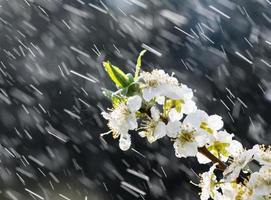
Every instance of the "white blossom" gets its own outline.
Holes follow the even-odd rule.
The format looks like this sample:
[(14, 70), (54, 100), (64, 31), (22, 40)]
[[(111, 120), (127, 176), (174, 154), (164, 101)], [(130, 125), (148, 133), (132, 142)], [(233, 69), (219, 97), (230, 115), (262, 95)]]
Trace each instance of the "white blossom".
[(107, 113), (108, 112), (102, 112), (103, 117), (108, 120), (108, 127), (110, 128), (114, 138), (118, 138), (120, 135), (122, 140), (121, 142), (123, 144), (121, 145), (120, 146), (124, 147), (123, 142), (124, 144), (124, 139), (128, 144), (130, 139), (131, 138), (127, 136), (129, 130), (133, 130), (137, 128), (138, 126), (137, 120), (135, 112), (140, 109), (142, 101), (141, 97), (139, 96), (128, 97), (127, 103), (123, 102), (119, 104), (117, 108), (112, 109), (111, 112)]
[(223, 122), (221, 117), (217, 115), (212, 115), (210, 116), (205, 112), (201, 110), (196, 110), (195, 112), (188, 114), (184, 120), (185, 125), (186, 124), (188, 124), (191, 126), (199, 133), (201, 133), (201, 141), (200, 146), (203, 146), (213, 141), (214, 139), (214, 133), (219, 130), (223, 127)]
[(253, 158), (255, 151), (252, 149), (248, 150), (244, 150), (240, 152), (239, 153), (233, 160), (231, 164), (227, 167), (223, 173), (224, 177), (226, 177), (226, 179), (230, 181), (231, 180), (235, 180), (239, 175), (241, 171), (242, 170), (246, 167), (249, 162), (253, 160)]
[(139, 130), (143, 130), (138, 133), (142, 137), (147, 137), (147, 140), (151, 143), (165, 136), (167, 132), (166, 125), (163, 121), (160, 120), (160, 111), (154, 106), (150, 109), (151, 113), (151, 117), (147, 117), (142, 123), (142, 125), (139, 129)]
[[(262, 200), (271, 199), (271, 147), (256, 145), (251, 150), (244, 150), (241, 143), (233, 139), (233, 135), (222, 129), (224, 124), (220, 115), (208, 115), (205, 111), (197, 109), (192, 89), (183, 84), (179, 83), (177, 79), (161, 70), (156, 69), (150, 72), (142, 72), (136, 81), (139, 85), (136, 90), (129, 93), (133, 93), (140, 94), (130, 97), (124, 97), (121, 102), (117, 102), (117, 106), (108, 112), (102, 112), (103, 117), (108, 120), (108, 125), (115, 139), (119, 137), (119, 146), (121, 150), (125, 151), (129, 149), (131, 145), (131, 136), (128, 130), (137, 130), (140, 136), (145, 137), (151, 143), (167, 135), (173, 142), (176, 157), (197, 157), (200, 163), (217, 162), (217, 159), (225, 163), (226, 169), (217, 178), (214, 172), (217, 164), (213, 165), (208, 172), (201, 174), (201, 180), (198, 186), (202, 188), (200, 196), (201, 200), (207, 200), (211, 198), (215, 200)], [(249, 164), (252, 160), (256, 160), (261, 167), (259, 171), (247, 173), (244, 173)], [(203, 147), (207, 153), (203, 155), (197, 151)], [(119, 90), (123, 96), (123, 90)], [(140, 126), (137, 125), (140, 121)], [(245, 177), (240, 177), (245, 174)]]
[[(212, 140), (209, 144), (206, 145), (206, 148), (214, 155), (222, 161), (225, 162), (228, 160), (229, 156), (236, 157), (240, 151), (241, 152), (243, 149), (242, 145), (241, 143), (237, 141), (232, 139), (234, 135), (233, 134), (229, 134), (227, 131), (223, 130), (223, 131), (214, 132)], [(212, 161), (205, 156), (199, 153), (198, 152), (197, 157), (199, 163), (204, 164), (211, 162)]]
[(196, 156), (198, 152), (198, 147), (200, 147), (202, 136), (202, 132), (197, 132), (193, 127), (188, 124), (183, 123), (179, 122), (179, 123), (175, 121), (176, 122), (170, 122), (167, 126), (167, 135), (170, 137), (174, 138), (174, 142), (173, 146), (175, 150), (175, 155), (178, 157), (183, 157)]

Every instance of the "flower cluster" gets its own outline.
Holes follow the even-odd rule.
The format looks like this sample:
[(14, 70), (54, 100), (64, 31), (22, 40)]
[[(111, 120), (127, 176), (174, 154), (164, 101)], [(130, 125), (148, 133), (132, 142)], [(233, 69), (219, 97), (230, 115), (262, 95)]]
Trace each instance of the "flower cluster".
[[(215, 168), (214, 167), (210, 168), (209, 172), (206, 172), (201, 175), (201, 183), (198, 185), (202, 188), (201, 197), (202, 200), (207, 200), (211, 198), (215, 200), (229, 200), (233, 199), (242, 200), (267, 200), (271, 199), (271, 151), (270, 147), (256, 145), (251, 149), (247, 150), (243, 150), (235, 157), (233, 159), (230, 165), (224, 170), (223, 174), (223, 178), (219, 179), (216, 176), (214, 172)], [(249, 168), (249, 164), (254, 162), (259, 168), (259, 170), (252, 172)]]
[[(122, 70), (108, 62), (103, 63), (106, 71), (117, 87), (117, 91), (111, 91), (104, 89), (103, 93), (112, 101), (112, 108), (102, 112), (103, 117), (107, 120), (110, 131), (115, 139), (119, 138), (119, 145), (120, 149), (125, 151), (129, 149), (132, 143), (131, 135), (137, 134), (146, 139), (150, 144), (162, 138), (167, 137), (172, 141), (176, 157), (196, 157), (200, 163), (214, 163), (208, 172), (203, 173), (199, 186), (202, 190), (201, 195), (201, 199), (206, 200), (210, 198), (217, 199), (263, 199), (270, 196), (271, 188), (271, 155), (269, 147), (266, 149), (262, 146), (256, 146), (249, 150), (244, 150), (241, 143), (233, 139), (234, 135), (229, 133), (223, 129), (223, 122), (221, 117), (217, 115), (208, 115), (205, 111), (198, 109), (194, 99), (193, 90), (184, 84), (178, 82), (174, 75), (170, 75), (162, 70), (155, 69), (150, 72), (141, 71), (141, 61), (143, 54), (147, 51), (143, 50), (140, 54), (137, 60), (136, 71), (134, 76), (124, 73)], [(254, 173), (244, 171), (250, 161), (257, 161), (261, 167), (259, 171)], [(217, 170), (223, 176), (218, 179)]]

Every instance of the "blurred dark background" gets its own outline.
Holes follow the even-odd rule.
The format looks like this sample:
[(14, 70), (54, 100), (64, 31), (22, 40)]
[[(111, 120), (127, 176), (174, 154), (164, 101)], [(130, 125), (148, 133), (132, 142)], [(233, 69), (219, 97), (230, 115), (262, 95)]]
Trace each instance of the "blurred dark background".
[[(160, 68), (174, 74), (182, 82), (193, 88), (198, 107), (205, 110), (210, 114), (218, 114), (223, 116), (226, 129), (231, 132), (248, 148), (257, 143), (270, 144), (271, 78), (271, 1), (265, 0), (100, 0), (0, 0), (0, 166), (0, 199), (20, 200), (37, 199), (53, 200), (60, 199), (82, 200), (135, 199), (169, 199), (177, 200), (198, 199), (198, 188), (189, 182), (190, 180), (197, 184), (199, 180), (196, 174), (206, 171), (208, 166), (199, 165), (195, 159), (176, 159), (170, 140), (165, 140), (150, 145), (134, 133), (132, 150), (125, 152), (119, 150), (117, 141), (109, 135), (101, 138), (99, 134), (108, 131), (106, 123), (100, 116), (101, 109), (109, 108), (110, 104), (102, 95), (100, 87), (115, 88), (104, 72), (101, 62), (106, 59), (125, 70), (133, 73), (138, 53), (144, 48), (149, 50), (143, 60), (143, 69)], [(81, 74), (89, 79), (81, 78)]]

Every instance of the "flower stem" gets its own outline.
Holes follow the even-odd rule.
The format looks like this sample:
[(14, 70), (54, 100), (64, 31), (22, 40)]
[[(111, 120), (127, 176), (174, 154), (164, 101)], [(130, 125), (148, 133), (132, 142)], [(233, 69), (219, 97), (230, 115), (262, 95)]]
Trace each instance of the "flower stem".
[(204, 146), (205, 147), (199, 147), (198, 150), (199, 152), (208, 158), (214, 163), (218, 163), (218, 168), (222, 171), (224, 171), (226, 168), (228, 166), (215, 156)]

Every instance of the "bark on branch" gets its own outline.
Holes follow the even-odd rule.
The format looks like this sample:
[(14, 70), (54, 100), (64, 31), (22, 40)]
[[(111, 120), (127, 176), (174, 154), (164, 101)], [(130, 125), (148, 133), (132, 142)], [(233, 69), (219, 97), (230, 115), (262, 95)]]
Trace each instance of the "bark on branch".
[(198, 148), (198, 151), (205, 156), (211, 160), (214, 164), (217, 163), (218, 163), (218, 168), (222, 171), (224, 171), (226, 168), (228, 166), (215, 156), (204, 146), (205, 147), (202, 147)]

